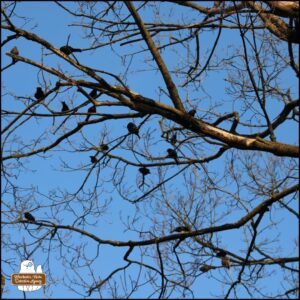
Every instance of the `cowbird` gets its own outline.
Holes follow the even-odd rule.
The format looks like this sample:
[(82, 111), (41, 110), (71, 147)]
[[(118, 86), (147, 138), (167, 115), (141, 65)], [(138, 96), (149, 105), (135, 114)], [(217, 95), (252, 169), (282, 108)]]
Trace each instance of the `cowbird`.
[(35, 95), (34, 95), (37, 100), (41, 100), (45, 98), (45, 95), (41, 87), (37, 87)]
[(200, 267), (200, 271), (204, 273), (207, 272), (212, 269), (216, 269), (214, 268), (216, 267), (208, 265), (204, 264), (204, 265)]
[(177, 227), (171, 231), (171, 233), (176, 232), (182, 233), (183, 232), (189, 232), (190, 230), (190, 228), (186, 226), (180, 226), (178, 227)]
[(195, 116), (196, 112), (196, 111), (197, 110), (193, 109), (189, 111), (188, 114), (193, 117)]
[(168, 150), (167, 148), (168, 155), (166, 156), (175, 160), (176, 164), (178, 164), (178, 159), (176, 151), (170, 148)]
[(93, 162), (93, 164), (97, 162), (97, 160), (96, 156), (90, 156), (90, 160), (92, 164)]
[(139, 167), (139, 172), (144, 176), (150, 174), (150, 170), (149, 169), (145, 167), (141, 167), (140, 169)]
[[(88, 113), (96, 113), (96, 106), (92, 105), (94, 106), (92, 106), (88, 109)], [(91, 115), (87, 115), (86, 120), (87, 122), (88, 120), (90, 116)]]
[(131, 122), (129, 123), (128, 123), (127, 127), (128, 131), (130, 134), (134, 134), (138, 136), (138, 138), (140, 138), (139, 134), (139, 130), (135, 124)]
[(82, 52), (82, 50), (77, 48), (74, 48), (68, 45), (64, 45), (66, 46), (63, 46), (60, 48), (60, 52), (61, 50), (64, 54), (69, 55), (74, 52)]
[(231, 264), (229, 259), (226, 255), (222, 257), (221, 260), (222, 266), (228, 269), (230, 269)]
[(54, 227), (56, 228), (52, 230), (51, 233), (51, 239), (54, 237), (57, 231), (57, 227)]
[(176, 145), (177, 140), (177, 136), (176, 133), (174, 133), (171, 138), (170, 141), (173, 146)]
[(97, 90), (95, 89), (93, 89), (89, 94), (92, 98), (96, 98), (97, 94)]
[(100, 145), (100, 147), (101, 151), (105, 151), (109, 150), (109, 146), (103, 143), (103, 144)]
[(64, 112), (69, 110), (69, 108), (67, 104), (63, 101), (61, 101), (62, 105), (61, 113), (62, 112)]
[(219, 250), (216, 254), (217, 257), (222, 257), (226, 256), (226, 252), (223, 250)]
[(25, 212), (24, 215), (25, 219), (31, 222), (35, 222), (35, 218), (32, 216), (33, 215), (28, 212)]
[(142, 182), (139, 187), (143, 186), (145, 182), (145, 176), (149, 174), (150, 174), (150, 170), (149, 169), (145, 167), (141, 167), (140, 169), (139, 167), (139, 171), (142, 175)]
[[(14, 55), (19, 55), (19, 52), (16, 46), (15, 46), (11, 49), (10, 53)], [(12, 62), (15, 63), (18, 61), (14, 58), (12, 58)]]

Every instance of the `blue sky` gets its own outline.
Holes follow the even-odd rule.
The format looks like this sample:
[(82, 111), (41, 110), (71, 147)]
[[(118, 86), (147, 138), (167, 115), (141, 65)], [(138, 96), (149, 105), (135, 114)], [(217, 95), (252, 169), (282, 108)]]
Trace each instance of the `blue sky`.
[[(44, 156), (25, 158), (24, 161), (28, 170), (21, 175), (17, 182), (19, 187), (37, 186), (37, 191), (33, 197), (28, 197), (27, 209), (33, 209), (39, 201), (47, 206), (51, 202), (45, 197), (50, 191), (60, 197), (60, 191), (76, 192), (86, 175), (86, 171), (60, 172), (65, 162), (76, 170), (81, 166), (89, 164), (89, 157), (94, 151), (68, 152), (61, 150), (48, 153)], [(74, 47), (85, 48), (89, 46), (88, 41), (83, 39), (81, 28), (77, 26), (68, 26), (74, 19), (52, 2), (22, 2), (17, 5), (17, 14), (30, 18), (30, 25), (24, 26), (59, 48), (66, 43), (69, 34), (71, 34), (70, 44)], [(124, 201), (112, 188), (111, 184), (107, 184), (97, 195), (100, 205), (111, 199), (113, 203), (103, 216), (97, 216), (97, 226), (92, 225), (85, 229), (105, 239), (124, 241), (141, 239), (135, 232), (124, 232), (123, 221), (134, 216), (135, 211), (130, 203)], [(188, 96), (197, 103), (199, 111), (208, 109), (209, 99), (216, 99), (222, 103), (228, 101), (228, 105), (220, 107), (219, 114), (233, 111), (230, 96), (224, 92), (226, 87), (225, 72), (217, 71), (204, 81), (206, 94), (203, 90), (187, 90), (183, 88), (179, 89), (180, 96), (184, 99)], [(33, 97), (36, 88), (43, 79), (37, 68), (22, 63), (18, 63), (2, 73), (2, 85), (8, 91), (12, 91), (18, 96)], [(117, 74), (122, 72), (121, 59), (108, 46), (95, 51), (90, 51), (78, 54), (81, 63)], [(152, 72), (149, 66), (147, 71), (129, 73), (126, 79), (131, 89), (157, 100), (161, 77), (158, 72)], [(101, 254), (93, 266), (100, 269), (102, 278), (106, 276), (113, 268), (125, 265), (123, 257), (128, 248), (116, 248), (100, 245)], [(60, 282), (64, 276), (64, 267), (61, 262), (60, 252), (53, 250), (50, 254), (51, 275), (58, 280), (57, 286), (51, 290), (51, 297), (79, 297), (74, 291), (66, 290)], [(2, 65), (4, 66), (10, 62), (10, 58), (5, 55), (15, 44), (23, 56), (39, 60), (42, 48), (37, 44), (20, 38), (5, 45), (2, 51)], [(215, 289), (215, 282), (206, 274), (202, 274), (194, 283), (195, 296), (203, 298), (218, 295), (220, 291)], [(45, 121), (41, 119), (32, 121), (18, 131), (24, 140), (30, 140), (45, 130)], [(241, 249), (242, 232), (222, 232), (222, 246), (234, 252)], [(278, 226), (278, 231), (285, 231), (284, 235), (277, 237), (274, 231), (274, 237), (282, 239), (282, 249), (292, 239), (288, 234), (294, 237), (298, 234), (296, 219), (291, 220)], [(240, 42), (238, 32), (234, 36), (231, 31), (223, 31), (218, 55), (225, 51), (229, 45), (233, 44), (237, 47)], [(282, 126), (277, 131), (280, 140), (287, 143), (296, 143), (298, 129)], [(119, 136), (127, 133), (126, 121), (109, 122), (106, 128), (111, 134), (110, 141)], [(177, 197), (180, 189), (184, 197), (185, 185), (181, 176), (169, 183), (173, 189), (170, 197)], [(140, 204), (140, 209), (145, 218), (141, 222), (145, 231), (151, 229), (153, 225), (147, 217), (147, 212), (151, 211), (152, 202), (144, 205)], [(85, 135), (97, 145), (100, 136), (99, 125), (95, 124), (85, 130)], [(73, 70), (62, 60), (52, 55), (47, 55), (44, 62), (48, 65), (60, 66), (65, 70)], [(10, 226), (9, 231), (15, 240), (31, 239), (20, 227)], [(209, 32), (205, 32), (200, 39), (204, 54), (216, 37)], [(42, 264), (47, 275), (48, 268), (45, 264), (48, 254), (38, 251), (32, 258), (36, 266)], [(2, 253), (3, 257), (15, 260), (15, 270), (9, 269), (4, 263), (3, 268), (6, 275), (17, 272), (20, 261), (11, 253)], [(139, 176), (135, 168), (128, 166), (128, 187), (135, 188), (135, 183)], [(177, 224), (173, 219), (165, 220), (159, 215), (157, 219), (158, 224), (166, 224), (163, 230), (166, 235)], [(151, 148), (157, 156), (163, 156), (169, 144), (164, 141), (160, 141)], [(66, 98), (65, 94), (59, 95), (57, 99), (66, 101), (69, 105), (78, 101), (80, 96), (75, 95), (75, 88)], [(10, 286), (5, 293), (6, 298), (23, 298), (22, 293), (14, 287)], [(210, 164), (210, 171), (224, 173), (223, 158)], [(85, 238), (86, 244), (86, 255), (93, 256), (97, 250), (95, 242)], [(175, 54), (168, 52), (161, 53), (169, 66), (176, 65)], [(298, 93), (296, 82), (282, 78), (282, 86), (291, 87), (294, 96)], [(124, 56), (132, 51), (132, 45), (122, 46), (115, 44), (115, 49)], [(132, 62), (134, 69), (143, 69), (143, 55), (137, 55)], [(67, 225), (73, 222), (68, 212), (58, 214), (61, 223)], [(47, 209), (40, 208), (33, 213), (40, 219), (49, 219)], [(272, 291), (275, 284), (280, 284), (281, 277), (274, 275), (271, 282), (263, 282)], [(27, 298), (43, 298), (43, 289), (34, 293), (26, 294)], [(16, 111), (22, 107), (21, 103), (11, 98), (12, 105), (8, 108)], [(284, 211), (271, 216), (276, 220), (290, 218)], [(96, 178), (95, 169), (86, 186), (93, 189)], [(154, 116), (150, 130), (159, 130), (158, 118)], [(103, 180), (109, 179), (113, 170), (107, 170), (100, 174)], [(274, 101), (273, 114), (277, 114), (282, 108)], [(53, 101), (52, 109), (60, 110), (60, 101)], [(74, 200), (73, 209), (79, 211), (83, 208)], [(146, 294), (144, 289), (136, 293), (134, 297), (142, 297)], [(84, 238), (76, 233), (70, 238), (75, 240)], [(37, 111), (46, 113), (46, 109), (41, 106)], [(60, 124), (64, 118), (56, 118), (56, 124)], [(6, 200), (13, 200), (13, 195), (6, 195)], [(171, 104), (163, 95), (160, 100)], [(247, 293), (241, 289), (241, 296), (247, 297)], [(17, 21), (15, 25), (22, 26), (24, 21)], [(103, 113), (109, 113), (110, 108), (104, 108)], [(136, 189), (134, 193), (140, 196), (141, 192)], [(143, 143), (133, 138), (134, 143)], [(146, 129), (142, 129), (142, 134), (146, 134)], [(275, 275), (278, 267), (273, 267)], [(76, 4), (68, 3), (69, 8)], [(170, 175), (175, 169), (169, 169)], [(286, 79), (291, 75), (286, 72)], [(236, 218), (241, 216), (238, 212)], [(81, 144), (79, 139), (76, 143)], [(98, 297), (96, 292), (93, 296)], [(47, 124), (51, 124), (51, 120)]]

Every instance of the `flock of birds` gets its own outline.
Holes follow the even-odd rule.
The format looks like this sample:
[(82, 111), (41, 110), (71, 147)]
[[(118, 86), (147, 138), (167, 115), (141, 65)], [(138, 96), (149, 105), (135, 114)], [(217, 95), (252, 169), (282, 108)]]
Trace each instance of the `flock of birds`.
[[(222, 266), (229, 269), (231, 265), (230, 260), (224, 250), (221, 250), (217, 252), (216, 256), (220, 258)], [(61, 52), (68, 56), (75, 52), (82, 52), (82, 49), (74, 48), (68, 45), (60, 47)], [(127, 129), (129, 134), (136, 135), (140, 140), (139, 128), (132, 122), (127, 123)], [(191, 232), (191, 228), (187, 226), (180, 226), (173, 229), (170, 233), (184, 233)], [(176, 164), (178, 164), (178, 156), (176, 151), (171, 148), (167, 148), (167, 157), (175, 160)], [(47, 97), (41, 87), (37, 87), (36, 92), (34, 95), (36, 99), (40, 101)], [(35, 223), (36, 221), (33, 215), (29, 212), (25, 212), (24, 217), (27, 221), (31, 223)], [(143, 177), (143, 182), (146, 175), (150, 174), (150, 170), (144, 166), (138, 169)], [(85, 121), (88, 121), (92, 113), (96, 113), (96, 107), (97, 106), (93, 105), (88, 108), (88, 114)], [(68, 112), (70, 109), (67, 104), (63, 101), (61, 101), (62, 107), (60, 112)], [(204, 265), (199, 269), (203, 272), (206, 272), (210, 270), (215, 268), (214, 266)], [(109, 151), (109, 146), (105, 144), (101, 144), (100, 147), (102, 152)], [(14, 55), (18, 56), (19, 54), (17, 47), (13, 47), (10, 53)], [(97, 90), (93, 89), (89, 95), (93, 98), (97, 98)], [(92, 164), (96, 164), (98, 160), (96, 156), (90, 156), (90, 160)], [(176, 134), (174, 134), (170, 141), (172, 145), (175, 145), (177, 141)], [(196, 109), (192, 109), (187, 113), (192, 117), (194, 117), (196, 113)], [(13, 57), (11, 62), (16, 63), (17, 59)]]

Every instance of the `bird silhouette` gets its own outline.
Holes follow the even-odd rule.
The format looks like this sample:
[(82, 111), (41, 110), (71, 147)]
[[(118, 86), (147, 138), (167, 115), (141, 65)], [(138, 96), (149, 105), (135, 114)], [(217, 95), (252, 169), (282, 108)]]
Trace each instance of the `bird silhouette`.
[(130, 134), (134, 134), (138, 136), (138, 138), (140, 138), (139, 134), (139, 130), (135, 124), (131, 122), (129, 123), (128, 123), (127, 127), (128, 131)]
[(208, 265), (204, 264), (204, 265), (200, 267), (200, 271), (204, 273), (207, 272), (212, 269), (216, 269), (214, 268), (216, 267)]
[(45, 98), (45, 95), (41, 87), (37, 87), (36, 92), (34, 95), (37, 100), (41, 100)]
[(177, 135), (178, 134), (174, 133), (171, 138), (170, 141), (173, 146), (175, 146), (177, 141)]
[(109, 146), (108, 145), (103, 143), (103, 144), (100, 145), (100, 147), (101, 151), (105, 151), (109, 150)]
[(55, 227), (51, 232), (51, 238), (50, 239), (54, 238), (55, 235), (57, 231), (57, 227)]
[(221, 260), (222, 266), (228, 269), (230, 269), (231, 264), (229, 259), (226, 255), (222, 257)]
[(61, 101), (62, 105), (61, 113), (62, 112), (64, 112), (69, 110), (69, 108), (67, 104), (63, 101)]
[[(11, 50), (10, 53), (14, 55), (17, 55), (18, 57), (19, 53), (18, 49), (15, 45)], [(14, 58), (12, 58), (12, 63), (16, 63), (18, 61)]]
[(97, 89), (93, 89), (89, 94), (92, 98), (96, 98), (97, 96)]
[(222, 257), (226, 256), (226, 252), (223, 250), (219, 250), (216, 254), (217, 257)]
[(143, 175), (145, 176), (146, 175), (150, 174), (150, 170), (149, 169), (145, 167), (141, 167), (140, 169), (139, 167), (139, 172)]
[(24, 215), (25, 219), (31, 222), (35, 222), (35, 218), (32, 216), (33, 215), (28, 212), (25, 212)]
[(93, 162), (93, 164), (97, 162), (97, 160), (96, 156), (90, 156), (90, 160), (92, 164)]
[(166, 156), (175, 160), (176, 164), (178, 164), (178, 159), (176, 151), (170, 148), (168, 150), (167, 148), (168, 155)]
[[(88, 109), (88, 113), (96, 113), (96, 106), (94, 105), (92, 106)], [(87, 122), (88, 120), (90, 116), (91, 115), (87, 115), (86, 120)]]
[(60, 46), (60, 51), (61, 51), (66, 55), (68, 56), (69, 55), (74, 52), (82, 52), (82, 50), (77, 48), (74, 48), (68, 45), (66, 45), (61, 47)]
[(145, 182), (145, 176), (149, 174), (150, 174), (150, 170), (149, 169), (145, 167), (141, 167), (140, 169), (139, 167), (139, 171), (142, 175), (142, 182), (139, 187), (143, 186)]
[(171, 233), (176, 232), (182, 233), (183, 232), (189, 232), (190, 230), (190, 228), (186, 226), (180, 226), (178, 227), (177, 227), (171, 231)]
[(193, 109), (189, 111), (188, 114), (193, 117), (195, 116), (196, 112), (196, 111), (197, 110)]

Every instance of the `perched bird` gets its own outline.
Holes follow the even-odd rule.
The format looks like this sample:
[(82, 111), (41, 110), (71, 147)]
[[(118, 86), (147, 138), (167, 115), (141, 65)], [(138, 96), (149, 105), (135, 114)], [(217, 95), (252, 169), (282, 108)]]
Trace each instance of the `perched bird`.
[(143, 186), (145, 182), (145, 176), (149, 174), (150, 174), (150, 170), (149, 169), (145, 167), (141, 167), (140, 169), (139, 167), (139, 171), (142, 175), (142, 182), (139, 187)]
[(138, 136), (138, 138), (140, 138), (139, 134), (139, 130), (135, 124), (131, 122), (129, 123), (128, 123), (127, 127), (128, 131), (130, 134), (134, 134)]
[(69, 108), (67, 104), (63, 101), (61, 101), (62, 105), (61, 113), (62, 112), (64, 112), (69, 110)]
[(196, 113), (196, 110), (194, 109), (191, 110), (187, 113), (192, 117), (194, 117)]
[(145, 167), (141, 167), (140, 169), (139, 167), (139, 172), (144, 176), (150, 174), (150, 170), (149, 169)]
[[(19, 55), (19, 52), (16, 46), (15, 46), (11, 49), (10, 53), (14, 55)], [(18, 61), (14, 58), (12, 58), (12, 62), (15, 63)]]
[(96, 98), (97, 94), (97, 90), (95, 89), (93, 89), (89, 94), (92, 98)]
[(28, 212), (25, 212), (24, 215), (25, 219), (26, 219), (31, 222), (35, 222), (35, 218), (32, 216), (33, 215)]
[(176, 151), (170, 148), (168, 150), (167, 148), (168, 155), (166, 156), (175, 160), (176, 164), (178, 164), (178, 159)]
[(171, 231), (171, 233), (176, 232), (182, 233), (185, 232), (189, 232), (190, 230), (190, 228), (186, 226), (180, 226), (178, 227), (177, 227)]
[(52, 230), (51, 233), (51, 239), (54, 237), (57, 231), (57, 227), (54, 227), (56, 228)]
[(93, 164), (97, 162), (97, 160), (96, 156), (90, 156), (90, 160), (92, 164), (93, 162)]
[[(92, 106), (88, 109), (88, 113), (96, 113), (96, 106), (92, 105), (94, 106)], [(90, 116), (91, 115), (87, 115), (86, 120), (87, 122), (88, 120)]]
[(170, 141), (173, 146), (175, 146), (177, 141), (177, 137), (176, 133), (174, 133), (171, 138)]
[(74, 48), (68, 45), (67, 45), (60, 47), (60, 52), (61, 50), (64, 54), (69, 55), (74, 52), (82, 52), (82, 50), (77, 48)]
[(100, 147), (101, 151), (105, 151), (109, 150), (109, 146), (103, 143), (103, 144), (100, 145)]
[(223, 250), (219, 250), (216, 254), (217, 257), (222, 257), (226, 256), (226, 252)]
[(229, 259), (226, 255), (222, 257), (221, 260), (222, 266), (228, 269), (230, 269), (231, 264)]
[(36, 92), (34, 95), (37, 100), (41, 100), (45, 98), (45, 95), (41, 87), (37, 87)]
[(210, 266), (205, 264), (204, 265), (200, 267), (200, 271), (204, 272), (203, 273), (207, 272), (212, 269), (216, 269), (215, 268), (214, 266)]

